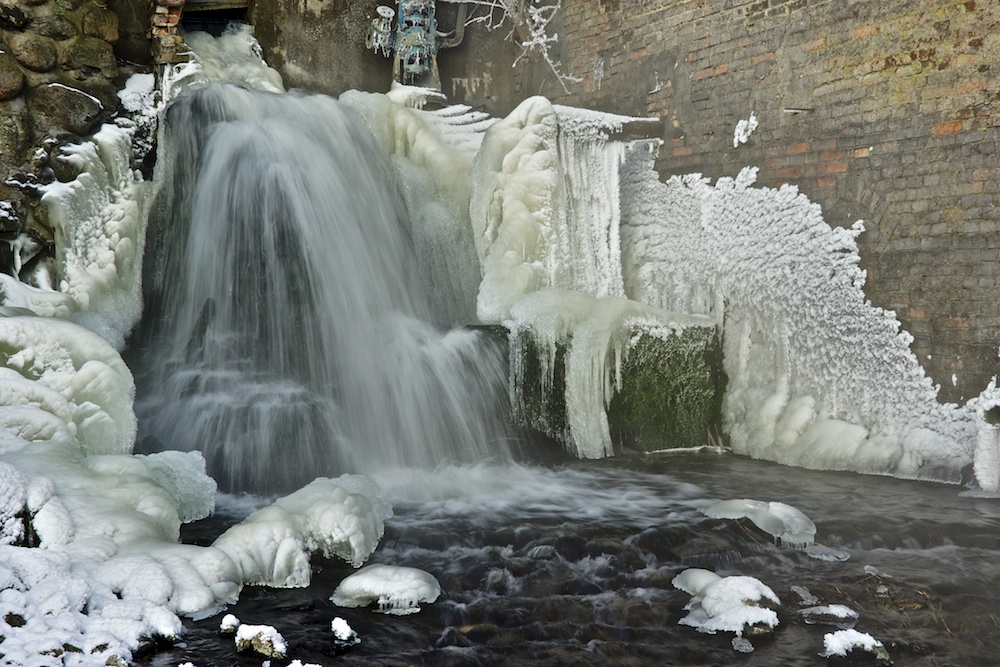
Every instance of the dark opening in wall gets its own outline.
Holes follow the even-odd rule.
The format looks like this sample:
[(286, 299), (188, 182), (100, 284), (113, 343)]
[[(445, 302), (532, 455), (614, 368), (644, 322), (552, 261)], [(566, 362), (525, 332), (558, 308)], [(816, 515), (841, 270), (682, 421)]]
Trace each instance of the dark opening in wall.
[(228, 25), (232, 23), (247, 23), (247, 8), (234, 8), (202, 10), (198, 8), (198, 4), (188, 4), (183, 13), (181, 20), (181, 29), (186, 32), (201, 31), (208, 32), (216, 36), (221, 35)]
[(1000, 424), (1000, 406), (995, 406), (985, 411), (985, 418), (988, 424)]

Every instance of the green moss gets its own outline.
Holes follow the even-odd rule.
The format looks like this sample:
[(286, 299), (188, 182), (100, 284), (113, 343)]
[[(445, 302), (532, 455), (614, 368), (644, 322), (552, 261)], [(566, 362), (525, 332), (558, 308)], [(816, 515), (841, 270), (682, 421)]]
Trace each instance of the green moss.
[[(618, 445), (646, 451), (710, 444), (710, 433), (719, 433), (722, 398), (725, 380), (721, 368), (721, 346), (715, 329), (689, 327), (664, 339), (645, 334), (629, 349), (623, 365), (620, 389), (612, 399), (608, 411), (612, 439)], [(514, 415), (519, 423), (567, 443), (571, 439), (565, 401), (565, 360), (566, 344), (559, 344), (551, 362), (548, 352), (541, 349), (528, 331), (511, 334), (510, 350), (513, 367), (511, 396)]]
[(516, 370), (512, 375), (511, 402), (514, 419), (519, 425), (528, 427), (564, 442), (569, 439), (569, 429), (565, 398), (565, 359), (566, 345), (558, 344), (550, 370), (546, 368), (549, 354), (540, 348), (529, 332), (522, 331), (510, 334), (510, 348), (511, 363)]
[(609, 405), (609, 420), (614, 441), (645, 451), (705, 445), (709, 443), (709, 433), (719, 429), (724, 378), (721, 368), (721, 345), (715, 331), (697, 327), (689, 327), (665, 340), (644, 334), (630, 350), (623, 365), (621, 387)]

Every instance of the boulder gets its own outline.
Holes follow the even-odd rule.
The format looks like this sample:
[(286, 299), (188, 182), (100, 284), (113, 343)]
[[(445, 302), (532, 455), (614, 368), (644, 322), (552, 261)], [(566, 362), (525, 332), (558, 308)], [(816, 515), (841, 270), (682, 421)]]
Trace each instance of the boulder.
[(55, 42), (52, 38), (30, 32), (20, 33), (14, 33), (6, 32), (4, 36), (4, 42), (10, 54), (27, 69), (37, 72), (46, 72), (51, 70), (57, 65), (58, 53)]
[(104, 107), (97, 98), (81, 90), (58, 83), (50, 83), (31, 90), (26, 96), (37, 134), (54, 134), (61, 130), (77, 135), (86, 135), (94, 131), (101, 120)]
[(28, 149), (31, 139), (31, 126), (27, 106), (22, 98), (16, 98), (0, 103), (0, 169), (0, 173), (6, 177), (6, 170), (20, 162), (19, 156), (23, 155)]
[(84, 14), (82, 22), (82, 27), (85, 34), (92, 37), (98, 38), (106, 42), (113, 43), (117, 41), (119, 37), (119, 24), (117, 15), (107, 9), (95, 6), (90, 9)]
[[(25, 79), (24, 73), (13, 58), (9, 55), (5, 53), (0, 53), (0, 101), (8, 100), (18, 95), (24, 87)], [(0, 145), (2, 145), (2, 140), (0, 140)]]
[(68, 70), (81, 73), (86, 77), (99, 74), (106, 79), (113, 79), (117, 74), (117, 62), (111, 45), (106, 41), (93, 37), (78, 37), (65, 52), (63, 58), (63, 67)]
[(77, 9), (89, 0), (57, 0), (58, 6), (65, 10), (73, 11)]
[(65, 16), (61, 15), (52, 15), (33, 19), (30, 25), (30, 30), (42, 36), (50, 38), (57, 41), (63, 41), (76, 36), (79, 32), (77, 25), (71, 20)]

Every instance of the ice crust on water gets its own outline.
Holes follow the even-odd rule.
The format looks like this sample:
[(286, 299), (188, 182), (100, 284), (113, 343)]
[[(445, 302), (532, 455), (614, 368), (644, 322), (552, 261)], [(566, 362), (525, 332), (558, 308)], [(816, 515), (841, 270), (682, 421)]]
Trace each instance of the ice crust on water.
[(770, 534), (783, 545), (792, 547), (803, 548), (812, 544), (815, 538), (816, 526), (806, 515), (796, 508), (780, 502), (766, 502), (749, 499), (719, 501), (704, 509), (704, 514), (712, 518), (723, 519), (732, 519), (747, 518), (762, 530)]
[(672, 582), (674, 587), (692, 595), (692, 599), (684, 608), (690, 612), (678, 623), (693, 627), (699, 631), (711, 634), (721, 631), (734, 632), (741, 636), (745, 630), (754, 626), (773, 628), (778, 625), (778, 617), (775, 611), (759, 605), (764, 601), (779, 605), (780, 601), (771, 589), (756, 578), (745, 576), (735, 576), (722, 577), (710, 571), (691, 567), (677, 575)]
[(377, 602), (377, 611), (393, 615), (407, 615), (419, 612), (419, 603), (432, 603), (440, 596), (441, 589), (437, 579), (430, 574), (415, 568), (377, 564), (364, 567), (341, 581), (331, 598), (332, 603), (342, 607), (361, 607)]
[(859, 613), (845, 605), (831, 604), (830, 605), (816, 606), (800, 609), (799, 613), (807, 624), (822, 624), (838, 626), (842, 629), (852, 629), (859, 619)]

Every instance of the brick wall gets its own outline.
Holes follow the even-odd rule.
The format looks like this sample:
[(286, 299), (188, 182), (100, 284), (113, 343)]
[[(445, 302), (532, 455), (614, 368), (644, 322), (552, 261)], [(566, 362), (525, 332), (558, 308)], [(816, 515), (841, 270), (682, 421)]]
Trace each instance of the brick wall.
[[(866, 291), (874, 304), (893, 310), (914, 338), (913, 349), (948, 401), (976, 396), (1000, 369), (1000, 171), (997, 164), (1000, 135), (1000, 3), (981, 0), (565, 0), (558, 15), (556, 54), (567, 72), (582, 79), (564, 91), (544, 63), (515, 70), (516, 89), (522, 97), (540, 92), (560, 102), (626, 114), (661, 116), (667, 129), (657, 167), (665, 175), (699, 172), (711, 177), (734, 175), (746, 164), (760, 167), (759, 183), (771, 186), (792, 183), (821, 205), (830, 224), (845, 225), (864, 218), (868, 230), (858, 239), (869, 280)], [(733, 148), (734, 127), (754, 112), (760, 124), (746, 144)]]

